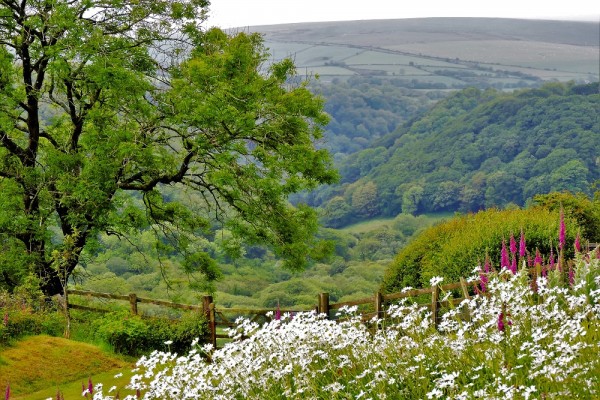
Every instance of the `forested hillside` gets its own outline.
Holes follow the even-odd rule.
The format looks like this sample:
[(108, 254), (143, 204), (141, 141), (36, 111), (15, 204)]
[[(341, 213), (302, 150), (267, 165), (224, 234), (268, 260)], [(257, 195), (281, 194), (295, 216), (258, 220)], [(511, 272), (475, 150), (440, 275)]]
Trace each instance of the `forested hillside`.
[(440, 99), (446, 96), (445, 92), (436, 89), (424, 90), (416, 90), (403, 87), (396, 82), (379, 78), (367, 77), (354, 77), (347, 80), (337, 80), (333, 83), (327, 84), (317, 81), (311, 85), (311, 90), (326, 99), (325, 110), (332, 118), (326, 128), (322, 146), (326, 148), (340, 161), (345, 156), (359, 151), (369, 147), (374, 140), (394, 132), (398, 127), (418, 113), (425, 111)]
[(357, 220), (383, 216), (394, 216), (401, 212), (414, 214), (448, 211), (473, 211), (494, 206), (504, 207), (509, 204), (525, 205), (534, 195), (564, 190), (592, 194), (592, 184), (600, 178), (600, 127), (598, 117), (599, 96), (597, 83), (583, 85), (551, 83), (537, 89), (528, 89), (507, 93), (491, 89), (483, 90), (470, 88), (454, 93), (438, 103), (430, 110), (412, 119), (396, 131), (377, 140), (367, 149), (343, 160), (339, 166), (342, 177), (342, 184), (323, 188), (307, 197), (311, 204), (322, 208), (323, 221), (329, 226), (338, 227)]

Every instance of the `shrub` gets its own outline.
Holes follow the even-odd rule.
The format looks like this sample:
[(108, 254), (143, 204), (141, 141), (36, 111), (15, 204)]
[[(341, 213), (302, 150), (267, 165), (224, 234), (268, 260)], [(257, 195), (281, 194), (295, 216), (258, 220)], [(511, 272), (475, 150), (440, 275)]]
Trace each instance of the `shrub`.
[(171, 320), (163, 318), (144, 318), (132, 315), (125, 311), (118, 311), (107, 314), (101, 318), (94, 321), (96, 339), (99, 339), (109, 344), (115, 352), (123, 354), (135, 356), (148, 353), (154, 350), (163, 350), (167, 348), (166, 342), (170, 342), (169, 349), (178, 352), (182, 352), (188, 349), (195, 338), (204, 339), (207, 335), (207, 325), (204, 315), (197, 313), (186, 313), (178, 320)]
[(197, 312), (191, 312), (183, 315), (174, 325), (171, 334), (171, 340), (173, 340), (172, 350), (182, 352), (185, 350), (189, 350), (191, 344), (195, 339), (208, 337), (208, 324), (204, 315)]
[[(182, 315), (182, 317), (176, 320), (172, 320), (163, 318), (152, 318), (144, 320), (148, 328), (149, 335), (148, 346), (147, 350), (161, 350), (168, 346), (171, 351), (181, 353), (189, 350), (191, 344), (194, 339), (207, 337), (208, 331), (208, 326), (204, 315), (197, 312), (190, 312)], [(164, 345), (167, 341), (172, 342), (169, 346)]]
[(555, 192), (547, 194), (536, 195), (533, 200), (537, 204), (550, 210), (557, 211), (563, 208), (565, 215), (570, 216), (577, 220), (580, 227), (582, 235), (592, 242), (600, 242), (600, 190), (594, 200), (589, 199), (585, 194), (581, 193), (574, 194), (567, 192)]
[[(384, 277), (381, 289), (385, 292), (393, 292), (408, 286), (414, 287), (429, 286), (430, 279), (435, 276), (440, 276), (453, 283), (470, 275), (474, 265), (482, 265), (486, 252), (497, 269), (500, 264), (500, 252), (503, 239), (508, 244), (511, 234), (518, 240), (521, 230), (525, 233), (528, 253), (533, 258), (536, 248), (548, 256), (552, 247), (557, 255), (556, 245), (558, 241), (559, 221), (559, 212), (537, 207), (528, 209), (504, 210), (491, 209), (474, 214), (459, 216), (427, 229), (417, 236), (400, 252), (389, 266)], [(567, 243), (573, 243), (579, 227), (574, 219), (567, 219)], [(565, 257), (571, 257), (573, 253), (573, 246), (567, 244)]]
[(146, 325), (139, 316), (132, 316), (127, 311), (111, 312), (93, 322), (96, 327), (96, 336), (110, 345), (115, 352), (131, 355), (141, 354), (148, 346), (148, 329)]
[(47, 334), (53, 336), (59, 336), (63, 334), (65, 326), (64, 315), (56, 310), (55, 304), (45, 301), (43, 294), (39, 291), (39, 287), (34, 279), (26, 278), (23, 285), (16, 288), (12, 294), (4, 291), (0, 291), (0, 345), (6, 344), (13, 340), (29, 335)]

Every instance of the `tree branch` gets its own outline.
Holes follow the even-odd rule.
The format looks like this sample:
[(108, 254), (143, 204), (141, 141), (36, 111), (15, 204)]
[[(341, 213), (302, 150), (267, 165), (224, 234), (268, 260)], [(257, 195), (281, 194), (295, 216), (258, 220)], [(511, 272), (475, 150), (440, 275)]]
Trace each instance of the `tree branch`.
[(12, 154), (18, 157), (22, 162), (25, 160), (26, 154), (24, 149), (20, 147), (13, 141), (9, 138), (7, 132), (0, 131), (0, 142), (4, 148), (5, 148)]
[(189, 165), (194, 156), (196, 156), (196, 152), (189, 152), (185, 157), (176, 173), (169, 175), (162, 175), (154, 178), (144, 183), (135, 184), (134, 182), (141, 181), (144, 174), (143, 171), (138, 172), (125, 180), (117, 183), (117, 185), (120, 189), (129, 190), (138, 190), (143, 192), (147, 192), (155, 188), (160, 183), (166, 184), (182, 182), (189, 168)]
[(48, 93), (50, 100), (55, 104), (60, 107), (68, 114), (70, 114), (70, 110), (67, 104), (66, 104), (62, 101), (58, 99), (54, 96), (54, 90), (55, 84), (54, 86), (54, 82), (52, 79), (51, 84)]
[(59, 146), (58, 142), (45, 131), (41, 131), (40, 133), (40, 137), (43, 138), (47, 139), (53, 146), (54, 148), (58, 149), (59, 147)]

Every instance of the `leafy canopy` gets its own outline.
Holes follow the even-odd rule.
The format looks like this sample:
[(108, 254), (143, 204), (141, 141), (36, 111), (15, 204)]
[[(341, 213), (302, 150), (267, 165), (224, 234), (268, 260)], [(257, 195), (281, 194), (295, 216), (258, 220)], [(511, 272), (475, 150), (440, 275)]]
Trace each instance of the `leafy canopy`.
[[(289, 194), (336, 180), (327, 152), (313, 146), (327, 120), (321, 99), (312, 96), (303, 83), (289, 84), (296, 71), (290, 59), (266, 65), (267, 53), (258, 34), (237, 33), (231, 36), (216, 28), (205, 30), (201, 27), (209, 3), (204, 0), (95, 0), (77, 1), (55, 0), (0, 0), (0, 247), (0, 286), (14, 287), (26, 273), (36, 273), (42, 280), (42, 287), (48, 295), (61, 290), (56, 264), (70, 274), (99, 232), (123, 235), (151, 227), (157, 233), (157, 247), (165, 252), (179, 251), (186, 259), (185, 270), (215, 278), (214, 264), (198, 252), (193, 242), (214, 220), (228, 227), (235, 237), (245, 238), (250, 243), (269, 243), (290, 268), (301, 268), (310, 256), (316, 223), (312, 210), (302, 206), (292, 208), (286, 200)], [(196, 193), (193, 205), (175, 201), (163, 192), (168, 185)]]
[[(469, 88), (451, 94), (427, 111), (406, 122), (393, 132), (373, 141), (369, 148), (339, 160), (342, 184), (320, 188), (311, 195), (310, 204), (324, 210), (323, 222), (333, 228), (374, 216), (394, 216), (401, 212), (415, 214), (446, 212), (472, 212), (493, 207), (503, 208), (510, 204), (524, 206), (531, 203), (535, 195), (566, 191), (592, 196), (594, 182), (600, 178), (597, 149), (599, 141), (600, 121), (597, 117), (599, 99), (598, 82), (579, 85), (571, 83), (548, 83), (539, 88), (507, 92)], [(371, 206), (375, 214), (367, 215), (351, 201), (355, 189), (373, 183), (377, 188), (377, 199)]]

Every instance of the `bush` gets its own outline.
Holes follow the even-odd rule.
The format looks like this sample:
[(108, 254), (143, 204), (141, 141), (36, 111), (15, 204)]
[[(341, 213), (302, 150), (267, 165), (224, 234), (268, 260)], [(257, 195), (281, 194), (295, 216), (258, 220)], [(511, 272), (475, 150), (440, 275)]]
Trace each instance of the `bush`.
[(101, 339), (110, 345), (115, 352), (124, 354), (133, 355), (139, 354), (148, 347), (147, 342), (148, 330), (146, 325), (139, 316), (132, 316), (127, 311), (111, 312), (99, 319), (93, 321), (93, 325), (95, 325), (97, 338)]
[[(194, 338), (206, 339), (208, 331), (207, 325), (204, 315), (197, 313), (186, 313), (178, 320), (171, 320), (163, 318), (144, 318), (132, 315), (125, 311), (119, 311), (110, 313), (93, 322), (96, 338), (107, 343), (118, 353), (135, 356), (148, 353), (154, 350), (165, 350), (168, 346), (171, 351), (182, 352), (188, 350)], [(173, 342), (169, 345), (165, 345), (167, 341)]]
[(25, 278), (23, 285), (16, 288), (12, 294), (4, 291), (0, 291), (0, 345), (4, 345), (23, 336), (45, 334), (52, 336), (59, 336), (63, 334), (65, 326), (64, 314), (57, 312), (55, 304), (46, 302), (43, 295), (39, 290), (39, 286), (34, 279)]
[[(148, 350), (163, 349), (167, 347), (174, 352), (182, 353), (188, 351), (193, 340), (197, 338), (204, 339), (208, 334), (208, 326), (205, 318), (202, 314), (190, 312), (184, 314), (180, 319), (174, 320), (159, 318), (144, 319), (149, 331), (148, 339)], [(169, 346), (164, 345), (168, 341), (172, 342)]]
[[(462, 277), (470, 277), (473, 266), (482, 265), (487, 252), (493, 265), (498, 268), (500, 264), (500, 252), (503, 239), (507, 244), (512, 233), (518, 242), (521, 230), (525, 233), (528, 252), (533, 258), (536, 248), (548, 257), (552, 246), (555, 255), (560, 221), (559, 211), (551, 211), (545, 208), (538, 207), (522, 210), (501, 210), (494, 209), (457, 217), (427, 229), (412, 240), (397, 256), (387, 269), (382, 285), (383, 292), (393, 292), (408, 286), (415, 287), (429, 286), (430, 279), (435, 276), (444, 277), (446, 282), (456, 282)], [(577, 232), (580, 228), (575, 220), (566, 218), (567, 234), (566, 258), (573, 256), (573, 244)]]
[(589, 199), (585, 194), (581, 193), (574, 194), (567, 192), (555, 192), (548, 194), (536, 195), (533, 200), (537, 204), (550, 210), (557, 211), (563, 208), (565, 215), (576, 219), (581, 227), (581, 234), (592, 242), (600, 242), (600, 190), (594, 200)]

